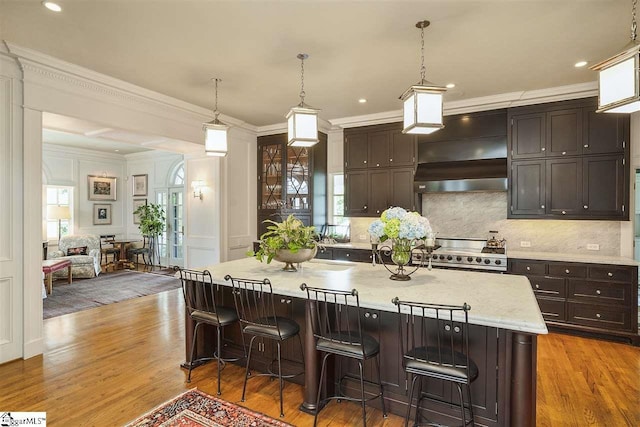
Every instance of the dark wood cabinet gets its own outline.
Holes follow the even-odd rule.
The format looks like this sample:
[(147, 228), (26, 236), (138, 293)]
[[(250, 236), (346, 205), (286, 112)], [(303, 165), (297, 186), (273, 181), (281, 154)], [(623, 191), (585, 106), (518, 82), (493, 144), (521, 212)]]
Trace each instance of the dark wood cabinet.
[(390, 206), (399, 206), (409, 210), (415, 210), (415, 194), (413, 190), (413, 177), (415, 169), (416, 136), (402, 134), (400, 123), (346, 129), (344, 139), (345, 177), (345, 216), (377, 217)]
[(606, 156), (583, 157), (583, 169), (582, 174), (583, 178), (582, 195), (583, 209), (589, 212), (590, 216), (607, 217), (618, 217), (622, 220), (625, 216), (625, 200), (627, 196), (626, 191), (627, 187), (625, 171), (625, 161), (623, 155), (610, 155)]
[(512, 274), (520, 274), (528, 277), (544, 318), (548, 325), (562, 331), (579, 333), (619, 340), (623, 340), (637, 345), (640, 341), (638, 337), (638, 307), (637, 303), (638, 293), (638, 266), (629, 266), (583, 263), (572, 263), (545, 261), (510, 259), (508, 272)]
[(319, 136), (320, 142), (312, 147), (293, 147), (287, 146), (287, 134), (281, 134), (258, 137), (258, 195), (258, 239), (266, 230), (266, 226), (262, 221), (269, 219), (280, 222), (292, 213), (306, 225), (315, 225), (318, 230), (326, 221), (326, 179), (327, 137), (320, 132)]
[(627, 220), (629, 199), (627, 178), (630, 172), (626, 159), (630, 156), (627, 142), (629, 135), (629, 119), (621, 115), (595, 113), (596, 99), (586, 99), (561, 102), (509, 109), (508, 115), (510, 123), (509, 142), (509, 197), (510, 203), (508, 218), (522, 218)]
[(515, 215), (536, 216), (545, 214), (546, 210), (545, 160), (532, 160), (526, 161), (513, 162), (510, 171), (511, 202), (510, 211), (511, 215)]
[(582, 168), (581, 159), (575, 158), (546, 160), (546, 177), (547, 213), (553, 215), (568, 216), (579, 215), (582, 213)]

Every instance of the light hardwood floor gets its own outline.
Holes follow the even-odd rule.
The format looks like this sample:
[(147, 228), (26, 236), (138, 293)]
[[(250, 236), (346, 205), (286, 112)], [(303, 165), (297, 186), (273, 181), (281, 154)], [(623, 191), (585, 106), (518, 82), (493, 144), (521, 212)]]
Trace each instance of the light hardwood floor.
[[(0, 365), (0, 411), (46, 411), (49, 426), (110, 426), (123, 425), (187, 389), (196, 387), (215, 396), (215, 363), (194, 369), (191, 384), (186, 383), (186, 372), (178, 367), (184, 358), (183, 301), (179, 289), (51, 319), (44, 321), (45, 353), (41, 356)], [(538, 426), (640, 426), (640, 349), (625, 345), (552, 334), (539, 338), (538, 391)], [(260, 378), (249, 381), (245, 406), (278, 418), (278, 382)], [(354, 404), (333, 402), (321, 413), (320, 422), (321, 426), (361, 425), (359, 408)], [(285, 388), (285, 421), (298, 426), (312, 425), (313, 417), (296, 410), (302, 399), (302, 388), (288, 382)], [(223, 372), (222, 397), (229, 401), (239, 403), (241, 393), (243, 369), (230, 365)], [(399, 426), (403, 424), (401, 417), (391, 416), (385, 421), (379, 411), (368, 409), (369, 425)]]

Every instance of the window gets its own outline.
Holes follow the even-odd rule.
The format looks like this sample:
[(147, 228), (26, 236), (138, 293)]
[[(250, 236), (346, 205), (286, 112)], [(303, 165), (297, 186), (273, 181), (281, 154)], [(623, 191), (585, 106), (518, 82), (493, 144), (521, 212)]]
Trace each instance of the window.
[(344, 215), (344, 174), (334, 174), (332, 177), (332, 183), (331, 187), (332, 191), (332, 200), (331, 212), (332, 216), (331, 220), (334, 225), (349, 225), (349, 220)]
[(173, 180), (173, 185), (178, 186), (182, 186), (184, 183), (184, 165), (180, 165), (175, 172)]
[[(50, 186), (46, 186), (47, 227), (47, 240), (57, 240), (61, 236), (71, 234), (73, 226), (72, 220), (73, 206), (72, 199), (73, 187)], [(59, 207), (64, 209), (56, 209)]]

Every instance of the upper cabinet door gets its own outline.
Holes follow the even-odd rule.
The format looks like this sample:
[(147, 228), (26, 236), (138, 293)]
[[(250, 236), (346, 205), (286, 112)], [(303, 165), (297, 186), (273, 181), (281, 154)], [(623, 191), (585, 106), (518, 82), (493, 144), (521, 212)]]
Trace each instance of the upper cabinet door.
[(623, 153), (625, 148), (625, 144), (629, 137), (626, 131), (629, 127), (629, 115), (606, 113), (608, 114), (596, 113), (594, 108), (583, 108), (584, 125), (583, 154)]
[(546, 210), (545, 177), (545, 160), (534, 160), (530, 161), (523, 161), (513, 162), (511, 168), (511, 173), (510, 190), (511, 198), (510, 215), (522, 216), (541, 215), (545, 214)]
[(391, 131), (390, 137), (391, 139), (391, 145), (389, 162), (389, 166), (414, 166), (415, 161), (416, 141), (416, 136), (402, 133), (401, 129), (396, 131)]
[(394, 206), (398, 206), (408, 210), (415, 211), (415, 194), (413, 188), (413, 178), (414, 172), (413, 168), (404, 168), (402, 169), (391, 169), (390, 172), (391, 190), (390, 194), (389, 207)]
[(602, 216), (607, 217), (625, 217), (625, 197), (627, 187), (625, 177), (624, 155), (609, 155), (607, 156), (593, 156), (583, 158), (583, 207), (585, 214), (594, 217)]
[(283, 144), (279, 143), (271, 144), (259, 144), (258, 161), (259, 173), (258, 178), (259, 182), (258, 191), (258, 209), (278, 209), (283, 207), (285, 197), (283, 185), (285, 180), (283, 170), (284, 153), (282, 152)]
[(551, 159), (546, 161), (547, 208), (547, 212), (553, 215), (568, 216), (580, 215), (583, 211), (582, 202), (582, 160), (576, 157), (568, 159)]
[(582, 153), (582, 134), (583, 130), (582, 117), (582, 108), (576, 108), (574, 109), (560, 110), (548, 112), (547, 119), (546, 156), (565, 156), (578, 155)]
[(368, 153), (369, 162), (368, 164), (369, 168), (389, 167), (390, 151), (390, 133), (387, 131), (381, 131), (379, 132), (373, 132), (368, 134), (368, 144), (369, 142)]
[(365, 216), (368, 212), (368, 171), (361, 171), (345, 172), (345, 216)]
[(546, 144), (546, 113), (541, 112), (517, 115), (511, 116), (511, 131), (510, 135), (511, 155), (511, 159), (522, 159), (540, 157), (545, 156)]
[(362, 169), (368, 167), (368, 162), (369, 152), (368, 148), (369, 146), (367, 133), (356, 133), (345, 135), (345, 169)]

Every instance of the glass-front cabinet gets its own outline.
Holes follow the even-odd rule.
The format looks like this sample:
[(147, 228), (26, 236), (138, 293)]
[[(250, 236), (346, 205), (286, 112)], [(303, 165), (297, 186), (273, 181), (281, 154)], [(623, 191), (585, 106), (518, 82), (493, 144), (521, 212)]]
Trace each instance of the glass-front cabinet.
[[(278, 222), (293, 214), (307, 225), (321, 225), (326, 219), (326, 160), (326, 136), (322, 135), (321, 142), (313, 147), (291, 147), (286, 144), (286, 134), (258, 137), (258, 237), (266, 231), (265, 219), (270, 219)], [(314, 191), (319, 191), (324, 196), (318, 199), (314, 199)], [(316, 224), (314, 220), (314, 212), (318, 221), (323, 221)]]

